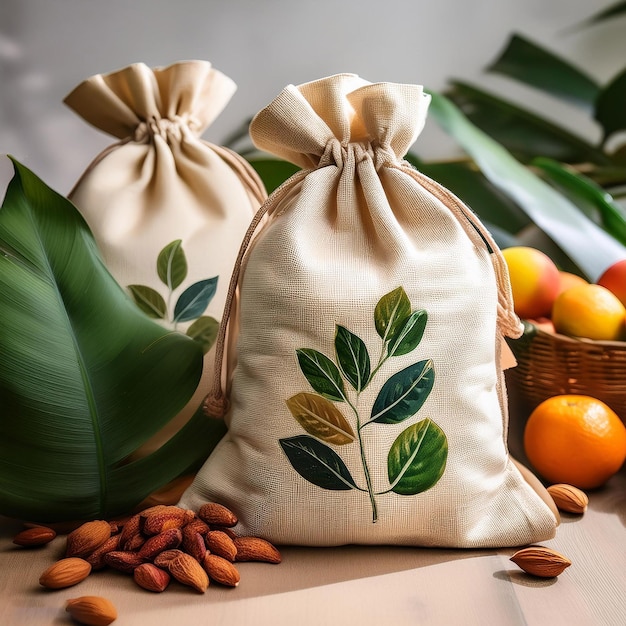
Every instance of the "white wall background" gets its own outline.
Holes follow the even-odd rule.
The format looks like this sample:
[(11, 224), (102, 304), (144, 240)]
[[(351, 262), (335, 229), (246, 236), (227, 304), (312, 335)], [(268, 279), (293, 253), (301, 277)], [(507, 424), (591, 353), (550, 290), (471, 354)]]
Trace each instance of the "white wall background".
[[(591, 139), (599, 137), (597, 127), (582, 115), (538, 97), (502, 77), (486, 75), (482, 69), (498, 55), (511, 33), (518, 32), (572, 61), (604, 83), (626, 65), (626, 18), (575, 32), (567, 29), (616, 0), (175, 0), (0, 0), (0, 153), (14, 155), (60, 193), (67, 193), (88, 163), (113, 140), (89, 126), (61, 103), (64, 96), (85, 78), (141, 61), (154, 67), (192, 58), (208, 60), (237, 83), (239, 88), (228, 107), (203, 137), (218, 143), (266, 104), (288, 83), (296, 84), (340, 72), (354, 72), (369, 80), (420, 83), (432, 89), (442, 89), (450, 78), (459, 78), (520, 98), (540, 111), (573, 126)], [(440, 158), (454, 154), (457, 148), (430, 122), (413, 149), (424, 158)], [(13, 170), (4, 156), (0, 160), (0, 190), (2, 194)]]

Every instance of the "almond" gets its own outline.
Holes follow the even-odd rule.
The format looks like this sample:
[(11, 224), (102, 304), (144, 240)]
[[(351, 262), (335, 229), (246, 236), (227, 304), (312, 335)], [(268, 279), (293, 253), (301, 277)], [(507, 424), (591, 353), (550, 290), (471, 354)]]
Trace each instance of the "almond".
[(120, 541), (120, 535), (114, 535), (107, 540), (85, 559), (91, 564), (93, 570), (103, 569), (106, 565), (104, 558), (107, 553), (118, 550)]
[(195, 516), (193, 511), (174, 506), (166, 506), (147, 515), (143, 512), (141, 516), (143, 520), (142, 532), (147, 535), (156, 535), (166, 530), (180, 528), (192, 520)]
[(207, 547), (205, 543), (205, 540), (201, 534), (195, 531), (196, 530), (192, 527), (187, 526), (182, 529), (182, 549), (194, 558), (201, 564), (207, 551)]
[(111, 551), (104, 555), (103, 559), (106, 565), (114, 569), (127, 573), (132, 573), (134, 569), (147, 561), (137, 553), (128, 551)]
[(230, 561), (235, 561), (237, 554), (237, 548), (232, 538), (226, 533), (220, 530), (212, 530), (207, 533), (205, 539), (206, 545), (209, 551)]
[(111, 527), (108, 521), (100, 520), (94, 520), (83, 524), (67, 535), (66, 553), (66, 557), (84, 557), (88, 555), (108, 539), (111, 535)]
[(82, 596), (67, 601), (66, 610), (71, 616), (75, 620), (87, 626), (107, 626), (117, 619), (117, 611), (114, 605), (108, 599), (98, 596)]
[(138, 532), (129, 539), (124, 542), (123, 549), (126, 551), (137, 551), (145, 544), (146, 540), (145, 536), (139, 532)]
[(203, 567), (211, 580), (226, 586), (237, 587), (240, 581), (240, 576), (239, 572), (232, 562), (222, 557), (215, 554), (206, 553), (203, 563)]
[(153, 562), (157, 567), (167, 569), (170, 561), (184, 553), (178, 549), (170, 549), (162, 552), (155, 557)]
[(571, 485), (559, 483), (550, 486), (546, 489), (550, 494), (559, 510), (576, 514), (582, 514), (587, 510), (588, 502), (588, 497), (583, 491)]
[(23, 547), (36, 547), (47, 544), (56, 537), (56, 531), (50, 528), (43, 526), (36, 526), (34, 527), (25, 529), (13, 537), (13, 543)]
[(185, 528), (191, 528), (197, 532), (204, 537), (209, 532), (210, 528), (204, 521), (198, 518), (195, 518), (189, 522), (185, 526)]
[(210, 502), (202, 505), (198, 511), (198, 517), (209, 525), (213, 525), (227, 527), (232, 527), (236, 525), (238, 521), (238, 519), (236, 515), (226, 507), (217, 503)]
[(141, 587), (149, 591), (158, 592), (163, 592), (169, 584), (170, 580), (170, 574), (162, 569), (151, 563), (145, 563), (138, 566), (133, 572), (133, 577), (136, 583)]
[(87, 578), (91, 571), (91, 566), (88, 562), (81, 558), (75, 557), (67, 557), (56, 562), (44, 571), (39, 578), (39, 584), (50, 589), (61, 589), (75, 585)]
[(182, 534), (180, 528), (172, 528), (147, 539), (138, 552), (139, 556), (146, 560), (152, 560), (160, 553), (166, 550), (178, 548), (182, 541)]
[(120, 548), (123, 550), (127, 550), (128, 548), (126, 544), (134, 537), (140, 534), (141, 518), (140, 514), (136, 514), (131, 517), (124, 525), (121, 531), (120, 538)]
[(176, 580), (182, 584), (189, 586), (200, 593), (204, 593), (207, 589), (209, 585), (209, 579), (207, 573), (199, 563), (191, 556), (183, 552), (182, 554), (170, 561), (168, 567), (168, 571)]
[(540, 577), (548, 578), (560, 575), (565, 569), (571, 565), (571, 561), (564, 556), (551, 549), (540, 546), (532, 546), (518, 551), (511, 556), (510, 560), (527, 573)]
[(236, 561), (257, 561), (277, 564), (281, 562), (281, 555), (277, 548), (269, 542), (261, 538), (255, 537), (235, 537), (233, 542), (237, 550)]

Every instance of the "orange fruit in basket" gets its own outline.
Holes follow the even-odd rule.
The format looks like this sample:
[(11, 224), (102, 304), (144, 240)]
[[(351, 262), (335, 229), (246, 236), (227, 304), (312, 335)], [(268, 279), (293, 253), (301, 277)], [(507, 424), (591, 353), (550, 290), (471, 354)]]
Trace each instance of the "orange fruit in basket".
[(527, 421), (524, 432), (524, 449), (530, 463), (541, 477), (552, 483), (567, 483), (582, 489), (592, 489), (602, 485), (619, 470), (626, 459), (626, 427), (614, 411), (601, 400), (585, 395), (564, 394), (550, 397), (535, 408)]
[(502, 250), (502, 254), (506, 262), (509, 274), (515, 312), (520, 317), (526, 319), (545, 317), (549, 316), (554, 301), (560, 288), (560, 275), (557, 266), (546, 254), (534, 248), (526, 246), (513, 246)]
[(622, 337), (626, 323), (626, 309), (615, 295), (604, 287), (596, 284), (588, 284), (569, 288), (557, 296), (552, 309), (552, 320), (556, 331), (565, 335), (588, 338), (595, 340), (618, 340)]
[(597, 284), (604, 286), (617, 296), (624, 306), (626, 307), (626, 258), (613, 264), (605, 270), (598, 280)]
[(580, 276), (566, 271), (560, 270), (559, 273), (560, 277), (560, 281), (559, 294), (568, 289), (575, 286), (585, 285), (590, 283), (586, 279)]

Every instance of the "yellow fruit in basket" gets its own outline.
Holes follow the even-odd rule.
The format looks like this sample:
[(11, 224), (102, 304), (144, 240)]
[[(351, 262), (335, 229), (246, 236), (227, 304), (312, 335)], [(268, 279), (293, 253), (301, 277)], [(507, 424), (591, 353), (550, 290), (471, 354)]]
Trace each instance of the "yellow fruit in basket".
[(549, 398), (536, 407), (527, 421), (524, 432), (524, 449), (530, 463), (541, 477), (552, 483), (567, 483), (582, 489), (591, 489), (601, 486), (620, 469), (626, 459), (626, 427), (614, 411), (601, 400), (589, 396), (566, 394)]
[(590, 282), (580, 276), (572, 273), (560, 270), (559, 272), (560, 278), (560, 282), (559, 293), (561, 293), (572, 287), (588, 284)]
[(546, 254), (534, 248), (525, 246), (515, 246), (501, 250), (508, 267), (515, 311), (523, 319), (546, 317), (550, 315), (551, 309), (560, 287), (560, 275), (557, 266)]
[(626, 259), (613, 263), (601, 276), (596, 283), (607, 288), (620, 300), (622, 304), (626, 307)]
[(604, 287), (596, 284), (588, 284), (572, 287), (558, 295), (554, 303), (552, 311), (552, 320), (556, 331), (562, 334), (596, 340), (619, 340), (623, 335), (626, 322), (626, 309), (614, 294)]

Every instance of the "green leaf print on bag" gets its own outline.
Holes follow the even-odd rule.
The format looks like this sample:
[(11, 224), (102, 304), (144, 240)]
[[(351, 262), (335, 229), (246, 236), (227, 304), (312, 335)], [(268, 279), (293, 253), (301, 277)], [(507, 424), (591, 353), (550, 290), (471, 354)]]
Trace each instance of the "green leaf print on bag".
[[(409, 299), (403, 288), (399, 287), (381, 298), (374, 309), (374, 327), (383, 344), (373, 370), (370, 354), (364, 341), (344, 326), (337, 325), (334, 343), (336, 362), (319, 351), (308, 348), (296, 349), (296, 355), (301, 371), (315, 393), (301, 392), (286, 400), (287, 407), (295, 419), (308, 434), (281, 439), (279, 443), (292, 466), (304, 479), (317, 486), (329, 490), (359, 490), (368, 494), (372, 509), (372, 522), (378, 519), (376, 496), (391, 493), (408, 496), (416, 495), (434, 486), (445, 472), (448, 449), (446, 434), (429, 417), (411, 424), (399, 434), (390, 448), (387, 459), (388, 488), (379, 492), (374, 491), (362, 437), (362, 429), (386, 425), (396, 425), (416, 415), (423, 406), (434, 386), (435, 370), (431, 359), (421, 360), (391, 375), (382, 386), (371, 408), (369, 418), (364, 421), (358, 399), (388, 359), (408, 354), (417, 348), (423, 337), (429, 317), (424, 309), (412, 311)], [(344, 446), (358, 443), (365, 487), (359, 486), (341, 457), (329, 445)], [(335, 402), (339, 403), (351, 417), (352, 424)]]
[(157, 291), (149, 286), (133, 284), (128, 286), (128, 290), (139, 308), (150, 317), (168, 322), (175, 331), (179, 323), (193, 321), (186, 331), (187, 335), (202, 345), (204, 354), (208, 353), (216, 340), (220, 322), (214, 318), (202, 315), (215, 295), (217, 287), (218, 277), (201, 280), (187, 287), (177, 299), (172, 312), (172, 303), (173, 293), (183, 282), (187, 276), (188, 269), (187, 260), (182, 245), (182, 240), (178, 239), (171, 242), (160, 251), (157, 259), (156, 268), (158, 277), (167, 288), (167, 300)]

